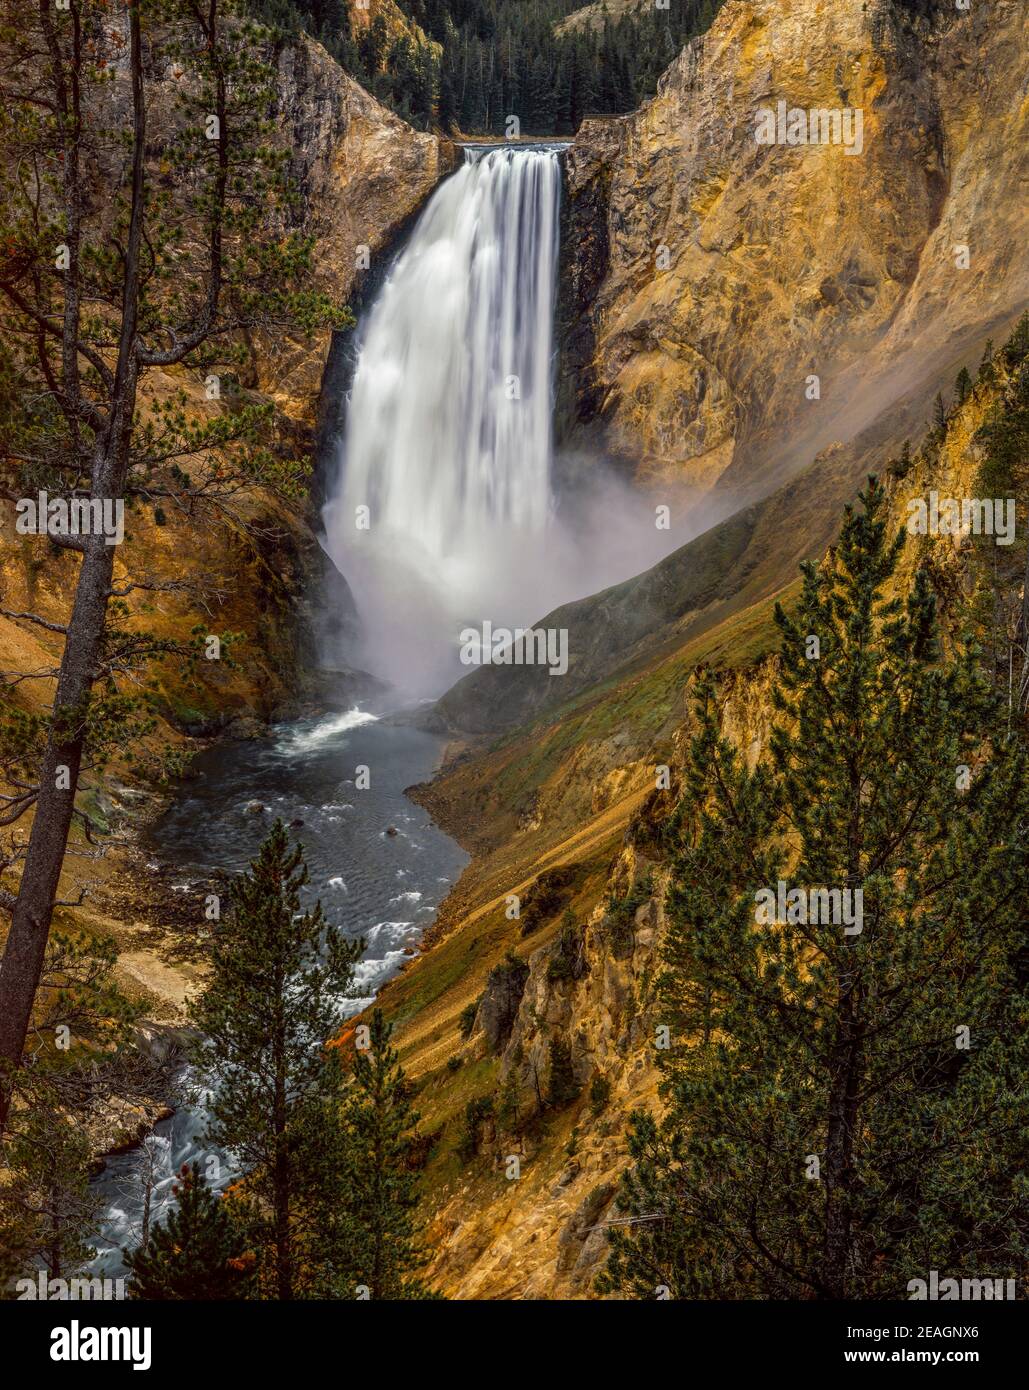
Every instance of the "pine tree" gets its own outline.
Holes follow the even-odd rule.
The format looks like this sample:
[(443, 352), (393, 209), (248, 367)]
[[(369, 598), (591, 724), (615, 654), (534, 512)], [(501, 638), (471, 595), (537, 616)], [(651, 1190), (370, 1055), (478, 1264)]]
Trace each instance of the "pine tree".
[(955, 400), (958, 405), (963, 404), (972, 390), (972, 379), (966, 367), (962, 367), (958, 374), (955, 383)]
[[(998, 546), (990, 535), (972, 537), (972, 554), (977, 562), (977, 583), (972, 602), (977, 633), (984, 649), (984, 660), (1008, 708), (1010, 719), (1029, 710), (1029, 545), (1023, 532), (1009, 545)], [(990, 385), (984, 388), (987, 410), (973, 442), (980, 463), (971, 486), (971, 495), (980, 498), (1023, 498), (1029, 481), (1029, 360), (1017, 361), (1017, 338), (1003, 345), (990, 366)]]
[(411, 1142), (419, 1116), (410, 1106), (408, 1084), (390, 1041), (391, 1028), (377, 1008), (368, 1025), (368, 1047), (355, 1049), (352, 1071), (342, 1107), (321, 1122), (327, 1148), (335, 1153), (332, 1175), (320, 1190), (315, 1201), (315, 1220), (320, 1236), (314, 1253), (326, 1288), (334, 1297), (355, 1298), (362, 1289), (375, 1301), (432, 1297), (416, 1273), (428, 1259), (419, 1241), (415, 1215), (417, 1180), (411, 1165)]
[(385, 61), (389, 42), (389, 34), (384, 16), (380, 13), (376, 15), (373, 21), (366, 29), (358, 43), (361, 59), (366, 72), (372, 77), (381, 70)]
[(529, 70), (529, 78), (524, 99), (523, 127), (527, 133), (545, 135), (554, 133), (557, 116), (557, 95), (554, 82), (554, 77), (543, 55), (539, 53), (533, 61)]
[[(231, 502), (247, 484), (295, 495), (304, 481), (305, 465), (271, 440), (273, 409), (256, 403), (210, 413), (178, 393), (152, 392), (146, 382), (169, 371), (215, 381), (237, 370), (255, 333), (292, 326), (304, 332), (348, 321), (326, 296), (308, 287), (313, 237), (300, 231), (284, 232), (284, 212), (294, 202), (287, 168), (267, 137), (277, 74), (268, 38), (233, 10), (234, 0), (209, 0), (202, 12), (181, 0), (139, 0), (107, 26), (92, 12), (9, 0), (3, 18), (4, 73), (34, 73), (32, 84), (6, 79), (0, 146), (0, 495), (12, 502), (37, 481), (55, 495), (90, 497), (119, 511), (162, 498), (203, 531), (213, 513), (247, 529)], [(20, 613), (17, 620), (59, 635), (58, 669), (39, 713), (37, 746), (12, 785), (1, 753), (3, 823), (18, 842), (31, 815), (32, 832), (8, 863), (20, 864), (17, 890), (0, 892), (0, 915), (10, 915), (0, 962), (0, 1136), (5, 1128), (42, 970), (62, 866), (73, 825), (95, 826), (85, 794), (96, 790), (98, 773), (113, 756), (132, 761), (134, 743), (152, 731), (150, 661), (172, 657), (185, 664), (203, 660), (202, 626), (188, 644), (140, 627), (124, 598), (137, 589), (183, 591), (206, 612), (205, 581), (160, 581), (138, 552), (79, 536), (49, 534), (46, 549), (76, 552), (74, 591), (63, 614)], [(183, 79), (169, 101), (170, 59), (180, 63)], [(147, 123), (158, 105), (165, 109), (159, 141)], [(156, 31), (167, 35), (162, 62), (152, 58)], [(116, 71), (124, 98), (111, 103), (111, 82)]]
[(160, 1068), (141, 1061), (134, 1045), (142, 1004), (128, 1002), (114, 978), (118, 949), (108, 938), (73, 939), (56, 932), (48, 943), (23, 1066), (16, 1072), (11, 1113), (0, 1151), (0, 1288), (9, 1276), (43, 1270), (54, 1280), (78, 1275), (92, 1258), (106, 1204), (89, 1182), (95, 1151), (90, 1124), (117, 1097), (122, 1101), (152, 1096), (167, 1080)]
[(6, 1147), (5, 1159), (8, 1169), (0, 1199), (0, 1246), (13, 1257), (14, 1270), (23, 1273), (38, 1262), (52, 1279), (66, 1278), (78, 1272), (94, 1254), (91, 1238), (99, 1231), (103, 1203), (89, 1187), (90, 1164), (93, 1156), (88, 1134), (80, 1119), (61, 1110), (58, 1098), (49, 1088), (43, 1092), (37, 1085), (31, 1110), (17, 1116), (17, 1123)]
[(1025, 312), (1021, 316), (1003, 349), (1004, 360), (1009, 369), (1014, 369), (1023, 363), (1029, 355), (1029, 312)]
[(487, 119), (487, 127), (490, 132), (499, 134), (504, 133), (506, 112), (504, 108), (502, 79), (499, 70), (495, 70), (490, 83)]
[(597, 99), (596, 80), (593, 66), (588, 50), (584, 44), (577, 44), (574, 50), (570, 73), (569, 122), (572, 133), (576, 132), (583, 119), (594, 109)]
[(580, 1089), (575, 1078), (570, 1047), (560, 1036), (555, 1036), (550, 1040), (548, 1057), (549, 1067), (548, 1073), (547, 1104), (558, 1109), (568, 1104), (578, 1096)]
[(452, 70), (449, 60), (445, 55), (441, 71), (437, 118), (440, 129), (446, 134), (451, 133), (457, 125), (459, 116), (458, 104), (455, 90)]
[(280, 1300), (296, 1297), (306, 1234), (302, 1227), (308, 1196), (326, 1178), (319, 1165), (332, 1157), (302, 1139), (311, 1133), (311, 1119), (339, 1096), (338, 1070), (322, 1045), (338, 1023), (338, 1000), (348, 994), (363, 942), (346, 942), (338, 928), (326, 924), (319, 904), (302, 912), (300, 894), (308, 879), (301, 846), (290, 848), (285, 828), (277, 820), (256, 859), (232, 887), (232, 909), (214, 937), (210, 981), (193, 1010), (194, 1023), (204, 1036), (196, 1059), (213, 1087), (205, 1139), (210, 1145), (233, 1151), (248, 1172), (247, 1189), (253, 1199), (254, 1237), (261, 1263)]
[(431, 51), (425, 46), (419, 50), (416, 60), (416, 71), (412, 96), (412, 111), (420, 127), (427, 130), (432, 122), (438, 75), (437, 65)]
[(470, 133), (482, 133), (485, 129), (486, 107), (483, 68), (482, 46), (477, 42), (470, 42), (467, 48), (466, 53), (464, 89), (461, 110), (461, 126), (463, 131)]
[[(883, 489), (871, 479), (858, 511), (848, 509), (838, 546), (820, 567), (806, 566), (797, 616), (776, 615), (784, 639), (769, 755), (752, 770), (721, 734), (712, 681), (697, 684), (697, 730), (686, 768), (686, 790), (668, 831), (673, 875), (659, 1008), (675, 1044), (659, 1056), (668, 1116), (634, 1115), (622, 1206), (646, 1221), (612, 1234), (612, 1255), (600, 1287), (649, 1297), (662, 1284), (676, 1297), (899, 1297), (930, 1269), (962, 1275), (1013, 1275), (1026, 1253), (1011, 1214), (1026, 1198), (1015, 1155), (1026, 1124), (1027, 998), (1020, 922), (1027, 847), (1017, 828), (1029, 810), (1025, 750), (1004, 736), (971, 649), (943, 660), (929, 585), (920, 571), (905, 602), (887, 597), (905, 537), (887, 537)], [(862, 891), (851, 899), (851, 931), (807, 890)], [(756, 905), (781, 882), (792, 887), (784, 920)]]
[(909, 473), (913, 463), (909, 440), (904, 440), (900, 456), (892, 465), (891, 471), (895, 477), (902, 479)]
[(512, 1133), (517, 1129), (520, 1112), (520, 1093), (515, 1067), (510, 1067), (505, 1075), (497, 1105), (497, 1119), (500, 1130), (505, 1133)]
[(247, 1248), (246, 1232), (233, 1220), (231, 1201), (217, 1196), (208, 1189), (198, 1164), (184, 1165), (172, 1190), (177, 1202), (165, 1221), (152, 1229), (146, 1248), (124, 1252), (131, 1279), (129, 1296), (142, 1300), (211, 1300), (244, 1299), (254, 1295), (254, 1256)]

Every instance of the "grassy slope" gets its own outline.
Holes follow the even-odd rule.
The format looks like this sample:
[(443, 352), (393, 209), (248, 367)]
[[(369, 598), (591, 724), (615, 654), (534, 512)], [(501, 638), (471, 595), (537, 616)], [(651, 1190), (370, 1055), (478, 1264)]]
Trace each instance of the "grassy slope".
[[(644, 573), (587, 598), (567, 604), (540, 619), (540, 626), (568, 629), (570, 664), (567, 676), (555, 681), (542, 667), (482, 667), (468, 674), (436, 706), (441, 719), (455, 732), (477, 734), (533, 724), (542, 715), (566, 711), (582, 692), (596, 695), (708, 634), (716, 648), (752, 658), (762, 653), (750, 611), (792, 584), (801, 560), (821, 557), (835, 536), (843, 504), (854, 496), (866, 475), (881, 468), (906, 437), (919, 438), (932, 400), (923, 388), (893, 405), (883, 416), (849, 442), (826, 447), (808, 467), (766, 497), (724, 518)], [(958, 359), (946, 376), (951, 381), (963, 362)]]
[[(488, 972), (511, 949), (523, 959), (557, 937), (560, 913), (526, 937), (505, 914), (506, 894), (523, 896), (540, 872), (560, 864), (580, 864), (580, 882), (568, 902), (577, 920), (585, 920), (610, 891), (612, 870), (653, 786), (654, 763), (678, 761), (690, 673), (701, 663), (717, 667), (735, 708), (733, 736), (748, 741), (759, 718), (748, 719), (761, 704), (777, 639), (771, 612), (777, 599), (789, 606), (800, 581), (776, 582), (784, 566), (771, 553), (776, 535), (795, 575), (797, 553), (825, 551), (839, 521), (838, 492), (849, 479), (849, 496), (867, 470), (868, 454), (855, 471), (837, 450), (831, 484), (811, 473), (783, 493), (762, 519), (764, 566), (751, 568), (747, 593), (767, 591), (748, 605), (741, 600), (707, 622), (691, 616), (679, 638), (673, 629), (656, 649), (638, 653), (617, 672), (488, 744), (472, 745), (432, 784), (415, 793), (476, 856), (441, 912), (429, 947), (381, 995), (383, 1007), (396, 1024), (403, 1063), (418, 1085), (423, 1133), (443, 1133), (429, 1160), (427, 1183), (434, 1212), (474, 1212), (480, 1221), (482, 1203), (494, 1203), (500, 1241), (518, 1209), (489, 1163), (463, 1167), (454, 1151), (464, 1106), (471, 1098), (496, 1094), (501, 1078), (498, 1061), (468, 1051), (458, 1032), (459, 1014), (481, 994)], [(897, 524), (906, 516), (906, 500), (941, 484), (958, 496), (973, 496), (983, 451), (975, 436), (997, 398), (986, 390), (952, 416), (942, 454), (918, 460), (905, 478), (887, 477)], [(899, 583), (907, 584), (915, 561), (931, 564), (946, 627), (962, 590), (967, 590), (968, 552), (943, 539), (909, 542)], [(566, 1112), (545, 1114), (532, 1162), (540, 1182), (552, 1180), (561, 1162), (561, 1146), (573, 1124), (591, 1125), (581, 1102)], [(1001, 558), (1011, 571), (1005, 582), (1015, 591), (1025, 542)]]

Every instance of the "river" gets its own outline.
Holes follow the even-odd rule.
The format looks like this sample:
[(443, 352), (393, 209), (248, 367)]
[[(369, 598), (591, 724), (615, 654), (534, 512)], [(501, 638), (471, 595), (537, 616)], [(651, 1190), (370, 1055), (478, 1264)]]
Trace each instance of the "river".
[[(176, 885), (207, 878), (213, 871), (242, 872), (256, 852), (274, 818), (304, 823), (291, 831), (304, 847), (310, 878), (306, 899), (320, 899), (327, 918), (352, 938), (364, 937), (367, 947), (356, 974), (357, 997), (340, 1005), (343, 1017), (362, 1008), (400, 967), (469, 858), (403, 791), (407, 786), (430, 778), (439, 763), (443, 740), (402, 720), (358, 710), (275, 727), (270, 739), (217, 743), (196, 759), (191, 777), (150, 832), (148, 848), (154, 859), (173, 866)], [(142, 1209), (142, 1172), (151, 1165), (156, 1176), (151, 1218), (159, 1221), (171, 1200), (176, 1171), (185, 1162), (210, 1156), (200, 1142), (203, 1114), (184, 1107), (158, 1126), (143, 1148), (111, 1159), (94, 1185), (109, 1204), (94, 1268), (114, 1277), (123, 1271), (122, 1249), (138, 1240)], [(234, 1174), (232, 1162), (219, 1154), (217, 1188)], [(355, 769), (369, 768), (370, 786), (357, 790)], [(255, 813), (253, 802), (267, 808)]]

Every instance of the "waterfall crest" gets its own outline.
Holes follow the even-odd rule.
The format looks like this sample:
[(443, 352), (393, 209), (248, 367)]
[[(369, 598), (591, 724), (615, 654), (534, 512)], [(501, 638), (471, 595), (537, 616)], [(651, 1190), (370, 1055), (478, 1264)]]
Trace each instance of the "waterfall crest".
[(352, 587), (365, 634), (357, 662), (413, 693), (433, 694), (463, 672), (457, 664), (458, 632), (465, 623), (530, 621), (539, 616), (519, 603), (519, 571), (539, 560), (551, 516), (553, 326), (561, 177), (556, 148), (466, 148), (464, 164), (434, 194), (361, 327), (334, 497), (325, 510), (327, 548)]

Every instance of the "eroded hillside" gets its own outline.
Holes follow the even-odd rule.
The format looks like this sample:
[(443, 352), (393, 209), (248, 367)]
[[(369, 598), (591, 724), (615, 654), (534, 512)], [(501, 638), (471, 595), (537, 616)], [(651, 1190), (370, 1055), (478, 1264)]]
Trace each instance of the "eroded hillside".
[[(629, 1109), (659, 1106), (650, 1009), (663, 921), (664, 864), (660, 829), (674, 804), (678, 773), (694, 726), (689, 694), (698, 665), (717, 672), (722, 731), (754, 762), (766, 747), (772, 714), (769, 693), (777, 674), (771, 600), (717, 624), (706, 634), (663, 651), (502, 737), (469, 749), (418, 797), (477, 855), (441, 912), (431, 949), (384, 990), (383, 1007), (398, 1024), (404, 1064), (415, 1079), (429, 1156), (426, 1190), (437, 1254), (432, 1271), (452, 1297), (589, 1298), (606, 1249), (605, 1222), (617, 1218), (616, 1180), (625, 1163), (624, 1132)], [(893, 525), (905, 528), (916, 498), (989, 496), (991, 488), (1008, 489), (1023, 517), (1029, 486), (1025, 343), (981, 368), (973, 390), (950, 407), (917, 448), (883, 462)], [(1005, 688), (1008, 656), (1025, 643), (1026, 539), (1022, 523), (1011, 546), (996, 546), (991, 537), (909, 536), (894, 586), (905, 594), (917, 565), (928, 571), (948, 643), (971, 620), (999, 686)], [(561, 1100), (548, 1094), (553, 1039), (566, 1045), (573, 1079)], [(670, 768), (671, 789), (655, 789), (660, 766)], [(792, 585), (778, 596), (789, 607)]]
[[(568, 155), (566, 350), (569, 418), (583, 427), (601, 420), (606, 445), (665, 499), (719, 490), (707, 516), (722, 516), (800, 469), (832, 442), (847, 442), (908, 392), (931, 399), (954, 362), (1023, 309), (1029, 295), (1029, 274), (1020, 247), (1019, 221), (1027, 184), (1024, 6), (1007, 2), (965, 9), (897, 0), (842, 0), (838, 3), (729, 0), (706, 34), (692, 41), (662, 77), (656, 97), (628, 117), (585, 121)], [(861, 136), (850, 144), (758, 144), (755, 135), (759, 111), (789, 108), (862, 111)], [(818, 399), (811, 398), (809, 378), (818, 377)]]

